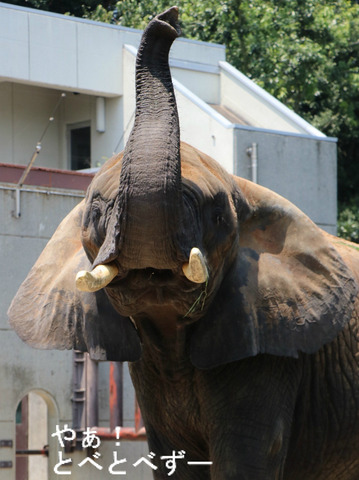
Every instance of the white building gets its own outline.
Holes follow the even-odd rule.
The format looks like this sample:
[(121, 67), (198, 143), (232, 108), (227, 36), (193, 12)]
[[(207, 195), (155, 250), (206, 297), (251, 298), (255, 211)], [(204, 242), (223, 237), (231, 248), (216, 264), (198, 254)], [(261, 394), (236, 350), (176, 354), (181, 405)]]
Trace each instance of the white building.
[[(73, 424), (72, 380), (74, 365), (72, 352), (36, 351), (23, 344), (8, 326), (6, 312), (12, 297), (61, 219), (77, 204), (91, 178), (88, 173), (60, 171), (95, 168), (123, 148), (131, 128), (134, 111), (134, 70), (136, 50), (141, 36), (140, 31), (0, 3), (0, 249), (1, 255), (0, 326), (1, 330), (0, 409), (0, 479), (15, 480), (15, 413), (22, 398), (31, 391), (28, 420), (29, 448), (41, 449), (41, 442), (49, 444), (50, 459), (33, 457), (28, 470), (29, 479), (59, 478), (53, 470), (59, 459), (59, 449), (55, 438), (51, 437), (56, 424)], [(178, 38), (171, 51), (171, 64), (180, 117), (182, 139), (211, 155), (231, 172), (257, 181), (290, 199), (321, 226), (331, 232), (336, 231), (336, 140), (324, 135), (272, 97), (227, 63), (223, 46)], [(98, 426), (109, 427), (109, 364), (98, 364)], [(133, 426), (134, 396), (125, 370), (125, 393), (123, 405), (124, 426)], [(98, 478), (96, 468), (77, 467), (86, 454), (76, 452), (67, 454), (73, 460), (72, 478)], [(121, 447), (129, 459), (141, 456), (146, 447), (141, 443), (122, 442)], [(112, 463), (113, 442), (104, 442), (102, 463), (107, 466)], [(17, 184), (24, 168), (33, 156), (35, 163), (21, 190)], [(127, 478), (152, 478), (149, 469), (136, 470), (128, 468)], [(47, 430), (36, 416), (48, 412)], [(100, 478), (113, 478), (104, 467)]]

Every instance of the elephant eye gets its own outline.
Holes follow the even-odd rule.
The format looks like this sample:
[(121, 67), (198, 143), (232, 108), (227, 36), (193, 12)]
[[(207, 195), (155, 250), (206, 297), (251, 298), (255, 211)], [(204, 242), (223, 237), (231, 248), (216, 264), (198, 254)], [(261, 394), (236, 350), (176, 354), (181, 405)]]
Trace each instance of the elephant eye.
[(217, 226), (221, 226), (222, 225), (227, 224), (226, 217), (226, 209), (228, 205), (227, 199), (225, 194), (221, 192), (216, 195), (214, 199), (214, 203), (212, 213), (212, 219), (213, 223)]
[(213, 219), (214, 223), (218, 226), (223, 225), (221, 224), (225, 223), (225, 219), (223, 214), (223, 210), (219, 209), (218, 210), (214, 212)]
[(91, 213), (92, 222), (97, 222), (99, 219), (101, 215), (101, 212), (99, 208), (92, 208)]
[(91, 221), (94, 233), (98, 241), (102, 241), (105, 235), (105, 228), (106, 216), (104, 215), (102, 203), (97, 200), (93, 200), (91, 207)]

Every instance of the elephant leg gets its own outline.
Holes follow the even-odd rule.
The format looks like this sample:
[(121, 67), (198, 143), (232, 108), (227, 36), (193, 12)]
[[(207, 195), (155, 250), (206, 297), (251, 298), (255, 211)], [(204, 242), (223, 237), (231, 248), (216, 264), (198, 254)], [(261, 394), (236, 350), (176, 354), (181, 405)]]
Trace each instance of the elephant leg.
[(270, 423), (261, 416), (254, 415), (241, 420), (241, 425), (237, 429), (233, 424), (228, 428), (218, 426), (212, 430), (210, 440), (212, 465), (210, 478), (214, 480), (279, 480), (283, 478), (284, 465), (286, 457), (286, 446), (288, 439), (288, 431), (285, 427), (285, 422), (282, 417), (277, 417), (276, 421)]
[[(155, 454), (153, 458), (152, 463), (158, 468), (153, 471), (153, 475), (156, 480), (162, 480), (170, 478), (174, 480), (211, 480), (209, 465), (203, 464), (199, 464), (196, 462), (208, 460), (208, 454), (201, 453), (195, 440), (188, 442), (188, 439), (172, 438), (173, 442), (161, 434), (158, 429), (154, 429), (151, 425), (147, 425), (146, 428), (149, 450)], [(194, 449), (190, 448), (192, 442)]]
[(202, 411), (209, 434), (210, 457), (213, 463), (211, 469), (211, 480), (279, 480), (283, 478), (284, 467), (288, 448), (292, 420), (300, 378), (297, 360), (259, 355), (259, 356), (212, 370), (202, 372)]
[[(210, 480), (209, 466), (196, 466), (187, 462), (198, 461), (209, 461), (208, 445), (205, 434), (202, 432), (198, 404), (194, 397), (192, 377), (181, 378), (176, 382), (163, 382), (163, 378), (157, 376), (156, 365), (142, 359), (129, 365), (131, 376), (134, 386), (146, 429), (149, 452), (153, 452), (154, 456), (152, 462), (157, 468), (153, 473), (155, 480), (161, 480), (170, 478), (174, 480)], [(175, 471), (169, 475), (170, 471), (171, 459), (171, 455), (178, 457), (174, 459), (176, 464)], [(181, 452), (184, 451), (183, 458)]]

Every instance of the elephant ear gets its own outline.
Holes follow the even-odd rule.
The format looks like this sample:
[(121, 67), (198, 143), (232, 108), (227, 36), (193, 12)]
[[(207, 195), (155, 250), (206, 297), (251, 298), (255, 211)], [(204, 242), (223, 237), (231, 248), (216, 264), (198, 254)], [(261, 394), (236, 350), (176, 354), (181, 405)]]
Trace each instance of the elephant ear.
[(123, 317), (114, 310), (103, 290), (95, 293), (87, 293), (78, 291), (75, 286), (76, 273), (83, 269), (90, 269), (91, 265), (82, 247), (80, 235), (84, 202), (81, 202), (61, 223), (18, 291), (11, 304), (8, 312), (10, 323), (21, 339), (33, 347), (45, 349), (76, 349), (89, 352), (92, 358), (96, 360), (135, 361), (141, 356), (141, 349), (138, 335), (130, 319)]
[(205, 315), (194, 328), (191, 342), (191, 357), (193, 364), (199, 368), (208, 368), (264, 353), (281, 356), (298, 357), (298, 352), (313, 353), (325, 344), (333, 340), (352, 317), (355, 299), (358, 294), (358, 286), (351, 272), (333, 245), (335, 239), (321, 230), (303, 213), (288, 201), (264, 188), (241, 179), (236, 179), (243, 196), (247, 200), (251, 213), (240, 225), (240, 241), (238, 253), (215, 298)]

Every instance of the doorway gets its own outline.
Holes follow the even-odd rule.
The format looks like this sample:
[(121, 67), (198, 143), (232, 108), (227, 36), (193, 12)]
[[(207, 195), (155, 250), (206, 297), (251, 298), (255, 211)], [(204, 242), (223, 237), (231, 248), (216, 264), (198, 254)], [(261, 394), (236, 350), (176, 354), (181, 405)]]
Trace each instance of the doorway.
[(91, 129), (90, 122), (83, 122), (77, 124), (69, 125), (67, 133), (68, 142), (68, 146), (69, 168), (72, 170), (81, 170), (91, 168)]
[(46, 454), (46, 446), (48, 442), (48, 408), (44, 398), (35, 392), (31, 392), (19, 402), (16, 411), (16, 480), (48, 480), (48, 458)]

